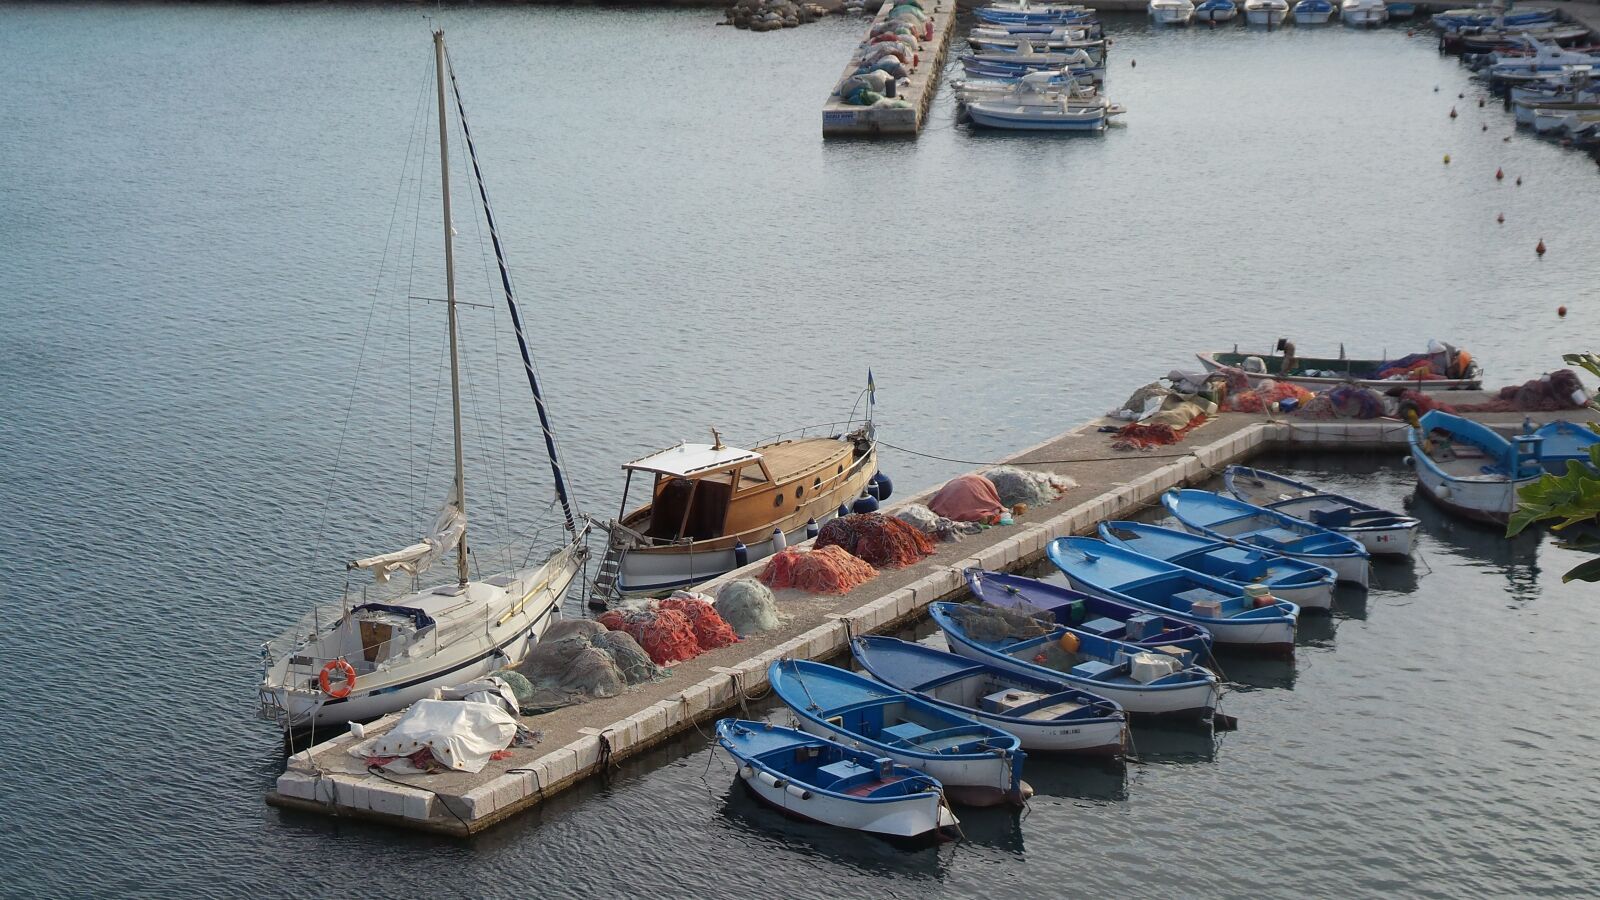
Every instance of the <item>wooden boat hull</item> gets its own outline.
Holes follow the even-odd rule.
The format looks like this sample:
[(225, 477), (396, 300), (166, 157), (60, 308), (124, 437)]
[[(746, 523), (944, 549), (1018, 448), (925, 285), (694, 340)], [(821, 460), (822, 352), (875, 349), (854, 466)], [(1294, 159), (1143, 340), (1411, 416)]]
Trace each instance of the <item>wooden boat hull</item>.
[[(1430, 392), (1456, 390), (1481, 390), (1481, 378), (1477, 376), (1455, 379), (1399, 380), (1291, 375), (1287, 376), (1271, 373), (1259, 375), (1248, 375), (1253, 385), (1264, 379), (1284, 381), (1304, 387), (1315, 392), (1351, 383), (1381, 391), (1401, 387)], [(1224, 367), (1217, 353), (1198, 353), (1197, 357), (1207, 372), (1216, 371)], [(1377, 361), (1348, 360), (1351, 365), (1371, 364)]]

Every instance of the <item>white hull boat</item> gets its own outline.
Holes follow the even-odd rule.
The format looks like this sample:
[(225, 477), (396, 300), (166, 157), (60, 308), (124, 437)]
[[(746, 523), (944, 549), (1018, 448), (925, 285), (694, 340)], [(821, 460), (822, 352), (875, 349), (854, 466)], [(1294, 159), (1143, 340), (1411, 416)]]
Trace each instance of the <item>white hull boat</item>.
[(1389, 12), (1387, 6), (1382, 0), (1343, 0), (1340, 7), (1340, 15), (1344, 25), (1361, 28), (1376, 27), (1388, 22)]
[(1157, 24), (1166, 25), (1188, 25), (1195, 16), (1195, 7), (1192, 0), (1150, 0), (1148, 7), (1148, 14)]
[(1297, 24), (1326, 24), (1331, 18), (1337, 8), (1330, 0), (1301, 0), (1292, 7), (1292, 17)]
[(1343, 495), (1322, 491), (1309, 484), (1271, 472), (1246, 466), (1231, 465), (1224, 472), (1225, 488), (1235, 497), (1245, 502), (1291, 515), (1298, 519), (1329, 528), (1357, 541), (1371, 554), (1401, 556), (1411, 555), (1420, 522), (1413, 517), (1382, 509)]
[(1439, 505), (1462, 517), (1504, 525), (1517, 507), (1517, 490), (1537, 480), (1544, 471), (1538, 459), (1542, 440), (1534, 436), (1518, 436), (1509, 441), (1484, 425), (1435, 410), (1424, 414), (1408, 436), (1411, 454), (1408, 461), (1416, 471), (1419, 490)]
[(1195, 21), (1211, 23), (1220, 23), (1234, 20), (1238, 14), (1238, 6), (1231, 0), (1204, 0), (1195, 7)]
[(1276, 27), (1284, 23), (1289, 14), (1289, 7), (1286, 0), (1246, 0), (1245, 11), (1247, 23), (1251, 25), (1271, 27)]

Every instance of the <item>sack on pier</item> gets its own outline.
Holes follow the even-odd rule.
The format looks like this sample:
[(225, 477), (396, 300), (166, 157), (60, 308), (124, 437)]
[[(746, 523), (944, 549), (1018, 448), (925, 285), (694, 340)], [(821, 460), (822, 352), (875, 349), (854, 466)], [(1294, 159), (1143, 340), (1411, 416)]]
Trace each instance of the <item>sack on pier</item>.
[(1053, 502), (1063, 493), (1077, 486), (1076, 482), (1068, 477), (1051, 473), (1031, 471), (1012, 466), (1000, 466), (987, 471), (982, 474), (994, 485), (1002, 505), (1013, 508), (1020, 503), (1032, 507)]
[(837, 545), (808, 551), (786, 548), (773, 556), (759, 577), (761, 581), (776, 590), (792, 587), (809, 593), (844, 594), (874, 577), (877, 573), (871, 565), (853, 556)]
[(883, 99), (883, 95), (873, 91), (860, 89), (845, 101), (854, 105), (867, 106), (871, 106)]
[(1582, 408), (1588, 401), (1588, 395), (1577, 375), (1570, 369), (1560, 369), (1522, 384), (1502, 388), (1495, 399), (1480, 404), (1460, 405), (1456, 408), (1463, 412), (1521, 411), (1552, 411)]
[(992, 482), (980, 475), (968, 474), (953, 479), (938, 491), (928, 502), (929, 508), (938, 515), (960, 522), (980, 522), (986, 524), (997, 523), (1005, 509)]
[(912, 564), (934, 553), (936, 548), (928, 536), (902, 520), (879, 513), (850, 514), (831, 520), (823, 525), (813, 547), (838, 546), (876, 568), (898, 569)]
[(897, 59), (891, 57), (878, 60), (863, 68), (863, 72), (876, 70), (885, 72), (895, 79), (906, 78), (909, 73), (907, 67)]
[(1373, 419), (1394, 413), (1398, 408), (1398, 401), (1393, 398), (1387, 398), (1375, 390), (1349, 384), (1336, 386), (1315, 395), (1303, 404), (1297, 414), (1302, 417), (1316, 419)]
[(778, 628), (780, 624), (775, 597), (767, 586), (753, 579), (740, 579), (726, 584), (719, 590), (715, 605), (718, 614), (742, 637)]
[(919, 504), (908, 504), (897, 509), (893, 514), (897, 518), (909, 524), (930, 537), (942, 542), (959, 542), (965, 535), (976, 533), (983, 530), (983, 526), (975, 522), (959, 522), (939, 515), (926, 506)]
[(659, 680), (669, 673), (655, 664), (635, 639), (626, 632), (606, 630), (592, 639), (594, 646), (608, 653), (615, 662), (626, 683), (631, 686)]
[(664, 666), (693, 658), (702, 652), (691, 621), (683, 612), (672, 609), (663, 609), (652, 602), (643, 606), (609, 610), (598, 618), (599, 622), (612, 630), (624, 631), (633, 637), (656, 664)]

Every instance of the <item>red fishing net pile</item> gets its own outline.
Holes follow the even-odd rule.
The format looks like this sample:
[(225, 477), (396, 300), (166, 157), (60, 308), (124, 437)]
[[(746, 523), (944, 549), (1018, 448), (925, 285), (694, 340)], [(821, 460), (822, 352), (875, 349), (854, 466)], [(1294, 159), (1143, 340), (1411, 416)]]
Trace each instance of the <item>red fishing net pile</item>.
[(1202, 414), (1197, 416), (1181, 428), (1175, 429), (1165, 424), (1150, 425), (1135, 423), (1123, 427), (1118, 431), (1111, 447), (1118, 450), (1143, 450), (1158, 446), (1179, 443), (1189, 432), (1203, 424), (1208, 418)]
[(1467, 412), (1552, 411), (1581, 408), (1585, 403), (1577, 398), (1587, 395), (1577, 375), (1571, 369), (1562, 369), (1520, 385), (1509, 386), (1501, 389), (1496, 399), (1483, 403), (1457, 406), (1458, 411)]
[(832, 594), (844, 594), (874, 577), (877, 571), (868, 563), (852, 555), (840, 546), (833, 545), (806, 552), (789, 547), (774, 555), (759, 577), (760, 581), (774, 589), (794, 588), (811, 593)]
[(1257, 413), (1263, 412), (1273, 403), (1293, 398), (1303, 405), (1313, 397), (1313, 392), (1290, 382), (1262, 379), (1256, 387), (1228, 396), (1225, 405), (1227, 409), (1238, 412)]
[(739, 638), (730, 625), (719, 615), (711, 604), (691, 597), (679, 597), (675, 596), (659, 601), (660, 609), (680, 612), (689, 620), (701, 651), (716, 649), (738, 642)]
[(598, 621), (609, 629), (624, 632), (633, 637), (657, 665), (665, 665), (694, 658), (702, 652), (693, 623), (685, 613), (676, 609), (662, 608), (654, 602), (640, 609), (610, 610), (598, 617)]
[(876, 568), (898, 569), (912, 564), (932, 554), (936, 548), (928, 536), (908, 523), (879, 513), (849, 515), (834, 519), (823, 525), (813, 547), (819, 549), (830, 546), (838, 546)]

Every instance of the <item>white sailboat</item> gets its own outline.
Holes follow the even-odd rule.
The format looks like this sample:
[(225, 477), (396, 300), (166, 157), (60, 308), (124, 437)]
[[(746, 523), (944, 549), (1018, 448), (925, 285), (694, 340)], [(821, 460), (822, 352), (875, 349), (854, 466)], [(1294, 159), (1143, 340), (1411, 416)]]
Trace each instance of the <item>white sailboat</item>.
[[(453, 94), (500, 272), (502, 285), (542, 428), (557, 493), (565, 514), (565, 540), (540, 562), (477, 580), (471, 578), (463, 449), (457, 306), (449, 169), (449, 127), (446, 100), (446, 77), (454, 88), (441, 30), (434, 33), (437, 86), (447, 314), (454, 437), (454, 483), (429, 533), (407, 548), (348, 562), (347, 569), (369, 571), (381, 585), (400, 572), (414, 580), (409, 592), (379, 600), (347, 597), (340, 603), (319, 606), (280, 638), (263, 644), (258, 713), (290, 732), (369, 719), (404, 708), (442, 687), (458, 684), (519, 662), (559, 612), (559, 603), (585, 564), (588, 527), (574, 517), (540, 389), (524, 336), (508, 270), (483, 183), (458, 86)], [(455, 579), (425, 588), (420, 582), (430, 568), (452, 552), (456, 555)]]

